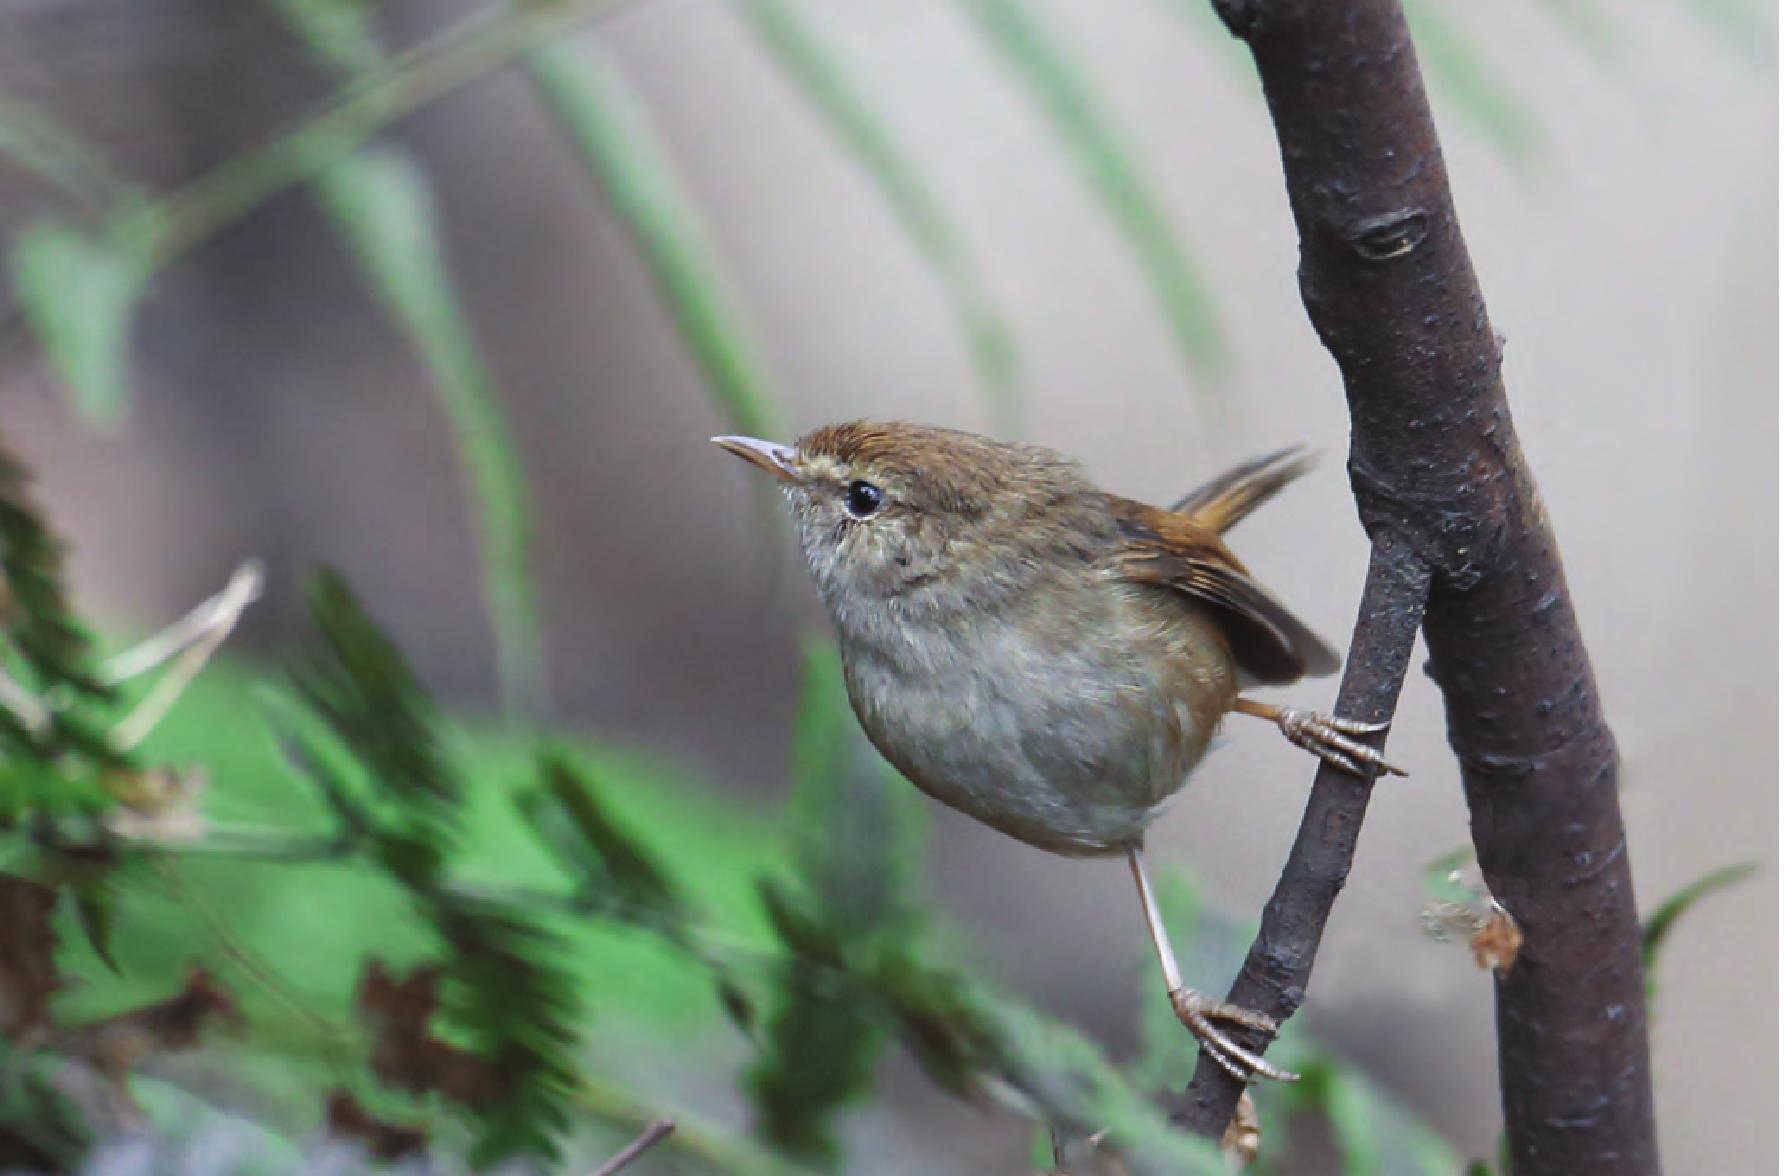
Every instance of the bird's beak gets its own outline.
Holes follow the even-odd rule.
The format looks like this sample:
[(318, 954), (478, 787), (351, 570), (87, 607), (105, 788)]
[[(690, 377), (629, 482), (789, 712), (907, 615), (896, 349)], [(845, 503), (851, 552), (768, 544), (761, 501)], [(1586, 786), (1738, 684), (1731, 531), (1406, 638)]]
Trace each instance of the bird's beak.
[(796, 451), (788, 446), (743, 436), (720, 436), (711, 438), (715, 445), (773, 474), (782, 481), (790, 482), (796, 479), (795, 461)]

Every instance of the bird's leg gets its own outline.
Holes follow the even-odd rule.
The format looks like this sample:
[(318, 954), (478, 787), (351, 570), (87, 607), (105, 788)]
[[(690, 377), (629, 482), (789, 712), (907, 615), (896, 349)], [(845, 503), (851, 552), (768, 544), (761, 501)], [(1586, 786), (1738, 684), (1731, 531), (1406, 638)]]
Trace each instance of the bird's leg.
[(1234, 712), (1264, 719), (1274, 723), (1291, 743), (1352, 774), (1365, 777), (1382, 773), (1405, 776), (1405, 771), (1385, 761), (1378, 751), (1351, 737), (1381, 733), (1387, 729), (1387, 724), (1344, 719), (1318, 712), (1278, 706), (1241, 697), (1234, 704)]
[(1127, 848), (1127, 855), (1145, 913), (1147, 924), (1175, 1013), (1211, 1057), (1232, 1076), (1244, 1083), (1258, 1076), (1285, 1081), (1298, 1081), (1299, 1075), (1281, 1069), (1233, 1041), (1215, 1024), (1222, 1021), (1275, 1034), (1278, 1023), (1261, 1013), (1219, 1000), (1185, 986), (1137, 846)]

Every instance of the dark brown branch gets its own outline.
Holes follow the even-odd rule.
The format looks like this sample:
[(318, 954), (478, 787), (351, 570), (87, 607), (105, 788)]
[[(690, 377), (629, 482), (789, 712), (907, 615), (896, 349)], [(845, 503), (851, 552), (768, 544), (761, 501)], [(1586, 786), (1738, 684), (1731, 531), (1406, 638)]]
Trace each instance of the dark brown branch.
[[(1301, 1006), (1325, 925), (1348, 874), (1374, 783), (1322, 762), (1288, 861), (1262, 917), (1259, 933), (1227, 998), (1229, 1002), (1258, 1010), (1281, 1022)], [(1412, 554), (1389, 543), (1374, 548), (1334, 712), (1376, 723), (1391, 721), (1424, 610), (1429, 573)], [(1205, 1053), (1200, 1059), (1184, 1107), (1177, 1113), (1178, 1122), (1205, 1135), (1220, 1136), (1232, 1116), (1243, 1087)], [(1263, 1033), (1233, 1031), (1244, 1046), (1261, 1051), (1268, 1042)]]
[[(1442, 158), (1399, 0), (1214, 0), (1217, 12), (1253, 52), (1278, 137), (1290, 201), (1301, 243), (1300, 284), (1310, 320), (1342, 370), (1352, 421), (1351, 470), (1362, 520), (1380, 552), (1408, 551), (1431, 577), (1424, 628), (1467, 794), (1476, 849), (1488, 885), (1524, 930), (1525, 944), (1515, 966), (1496, 984), (1502, 1094), (1514, 1166), (1519, 1175), (1657, 1172), (1638, 923), (1617, 795), (1616, 758), (1542, 504), (1516, 441), (1500, 375), (1499, 350), (1455, 215)], [(1185, 1120), (1210, 1137), (1224, 1129), (1237, 1091), (1200, 1073)], [(1311, 867), (1297, 856), (1289, 861), (1283, 885)], [(1253, 958), (1271, 961), (1274, 945), (1261, 936)], [(1234, 993), (1249, 992), (1250, 962)]]

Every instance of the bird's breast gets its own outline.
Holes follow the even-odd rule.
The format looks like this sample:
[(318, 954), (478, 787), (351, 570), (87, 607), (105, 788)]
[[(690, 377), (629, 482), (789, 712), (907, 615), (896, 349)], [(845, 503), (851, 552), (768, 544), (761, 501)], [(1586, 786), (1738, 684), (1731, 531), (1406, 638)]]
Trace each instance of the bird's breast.
[(1214, 625), (1200, 610), (1100, 587), (1076, 600), (1052, 592), (1043, 606), (1029, 600), (1007, 609), (938, 613), (888, 624), (838, 625), (850, 700), (871, 742), (911, 781), (936, 798), (1028, 843), (1069, 855), (1114, 852), (1138, 840), (1163, 800), (1177, 790), (1201, 756), (1234, 695), (1230, 659)]

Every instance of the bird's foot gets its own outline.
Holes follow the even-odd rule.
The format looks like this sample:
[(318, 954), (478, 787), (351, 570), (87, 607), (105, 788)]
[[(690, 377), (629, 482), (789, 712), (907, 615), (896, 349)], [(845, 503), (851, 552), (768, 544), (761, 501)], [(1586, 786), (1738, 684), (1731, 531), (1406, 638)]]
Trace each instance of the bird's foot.
[(1275, 1035), (1278, 1026), (1276, 1021), (1259, 1012), (1218, 1000), (1188, 987), (1180, 987), (1169, 993), (1173, 1010), (1205, 1050), (1222, 1068), (1239, 1081), (1248, 1083), (1259, 1076), (1281, 1081), (1298, 1081), (1299, 1075), (1275, 1066), (1259, 1055), (1239, 1045), (1217, 1026), (1220, 1021)]
[(1318, 712), (1282, 706), (1273, 717), (1280, 730), (1291, 743), (1352, 774), (1366, 778), (1381, 773), (1403, 776), (1407, 773), (1386, 761), (1377, 750), (1352, 737), (1379, 734), (1387, 729), (1387, 724), (1344, 719)]

